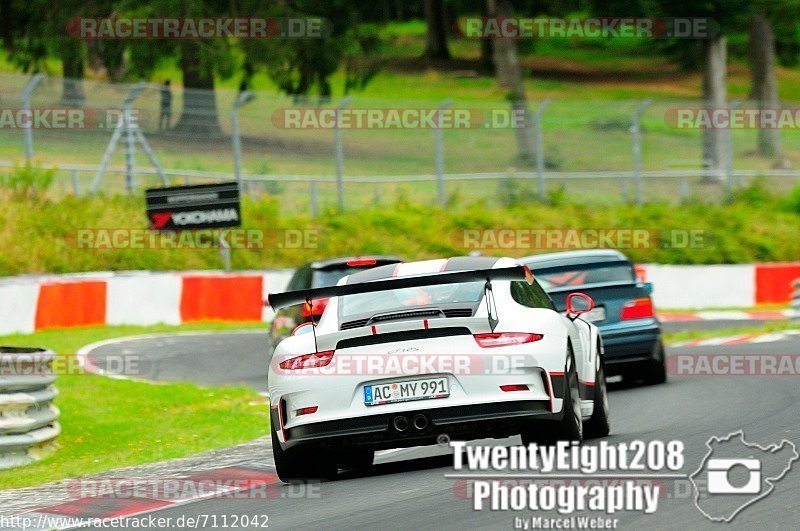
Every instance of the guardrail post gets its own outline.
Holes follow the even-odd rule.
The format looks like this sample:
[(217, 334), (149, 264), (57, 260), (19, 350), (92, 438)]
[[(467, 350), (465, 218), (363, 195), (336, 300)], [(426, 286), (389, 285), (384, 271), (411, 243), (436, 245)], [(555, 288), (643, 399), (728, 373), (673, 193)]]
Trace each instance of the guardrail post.
[(55, 450), (54, 442), (61, 430), (58, 420), (60, 412), (53, 402), (58, 393), (53, 385), (56, 378), (52, 371), (52, 364), (56, 356), (52, 351), (38, 348), (14, 347), (0, 347), (0, 366), (12, 368), (10, 374), (6, 370), (0, 378), (0, 470), (29, 464)]
[(688, 200), (689, 191), (688, 180), (684, 174), (680, 179), (679, 190), (679, 195), (681, 204), (685, 204)]
[(544, 178), (545, 161), (543, 147), (542, 116), (547, 107), (552, 103), (552, 99), (544, 99), (538, 106), (535, 112), (534, 119), (535, 159), (536, 157), (536, 171), (538, 194), (540, 200), (546, 200), (546, 188)]
[[(729, 196), (732, 193), (734, 184), (733, 169), (733, 146), (732, 129), (729, 125), (725, 133), (725, 158), (724, 162), (725, 166), (726, 184), (726, 190)], [(733, 100), (729, 102), (729, 108), (734, 109), (740, 106), (741, 102), (740, 100)]]
[(241, 173), (241, 163), (242, 159), (240, 135), (238, 115), (239, 108), (249, 102), (254, 98), (254, 94), (250, 91), (246, 91), (239, 93), (230, 112), (231, 128), (231, 135), (234, 164), (234, 172), (240, 191), (248, 191), (244, 189)]
[(312, 216), (315, 217), (318, 215), (318, 188), (317, 183), (314, 179), (310, 182), (311, 202), (311, 208)]
[[(30, 97), (33, 91), (40, 83), (44, 79), (45, 75), (40, 73), (34, 75), (30, 80), (23, 91), (21, 96), (22, 102), (22, 108), (28, 110), (31, 108), (30, 103)], [(33, 145), (32, 126), (23, 129), (24, 137), (24, 145), (26, 161), (30, 164), (33, 157)]]
[(338, 206), (340, 211), (344, 211), (344, 158), (342, 134), (339, 126), (339, 122), (338, 118), (339, 112), (347, 107), (351, 101), (351, 97), (345, 97), (336, 109), (336, 116), (337, 118), (334, 129), (334, 148), (336, 173)]
[(645, 111), (652, 103), (652, 99), (647, 99), (640, 102), (632, 116), (630, 131), (632, 135), (633, 174), (635, 185), (635, 204), (640, 207), (643, 203), (642, 177), (641, 174), (642, 159), (641, 140), (641, 127), (640, 120), (642, 115)]
[(447, 98), (439, 107), (437, 111), (437, 123), (434, 132), (435, 166), (437, 181), (437, 194), (438, 202), (442, 207), (446, 203), (444, 183), (444, 155), (443, 140), (441, 112), (452, 105), (452, 100)]
[(79, 183), (77, 174), (77, 170), (73, 169), (71, 172), (71, 180), (73, 191), (73, 193), (75, 197), (79, 197), (80, 195)]

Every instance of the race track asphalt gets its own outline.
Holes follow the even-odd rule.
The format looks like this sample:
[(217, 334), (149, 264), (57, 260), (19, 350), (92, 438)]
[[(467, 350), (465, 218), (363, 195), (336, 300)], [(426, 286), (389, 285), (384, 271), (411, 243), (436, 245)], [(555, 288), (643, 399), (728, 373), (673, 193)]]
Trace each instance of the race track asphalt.
[[(249, 516), (269, 515), (270, 529), (510, 529), (515, 516), (531, 517), (532, 513), (473, 511), (472, 502), (463, 495), (463, 484), (444, 475), (453, 472), (448, 448), (430, 447), (390, 451), (379, 456), (374, 467), (365, 473), (341, 473), (337, 481), (321, 483), (311, 497), (298, 495), (297, 487), (283, 485), (276, 499), (211, 499), (157, 511), (158, 516), (170, 517), (210, 515)], [(655, 386), (615, 385), (610, 393), (612, 433), (607, 440), (613, 442), (681, 439), (685, 445), (685, 474), (694, 473), (707, 453), (706, 442), (711, 436), (724, 436), (741, 428), (748, 442), (767, 446), (788, 438), (800, 448), (800, 382), (797, 376), (673, 376), (667, 384)], [(263, 391), (267, 360), (266, 337), (264, 333), (239, 333), (208, 336), (188, 335), (132, 340), (103, 347), (92, 353), (100, 360), (111, 355), (146, 355), (150, 364), (150, 372), (140, 377), (168, 380), (187, 380), (210, 385), (245, 384)], [(687, 480), (665, 480), (666, 496), (661, 499), (656, 514), (616, 513), (621, 529), (798, 529), (800, 525), (800, 462), (777, 484), (773, 493), (739, 513), (731, 524), (713, 524), (694, 505)], [(800, 354), (800, 339), (796, 336), (776, 342), (668, 349), (668, 357), (683, 354)], [(265, 464), (272, 464), (272, 455), (252, 456)], [(536, 516), (559, 517), (555, 511)], [(494, 443), (514, 443), (514, 439)]]

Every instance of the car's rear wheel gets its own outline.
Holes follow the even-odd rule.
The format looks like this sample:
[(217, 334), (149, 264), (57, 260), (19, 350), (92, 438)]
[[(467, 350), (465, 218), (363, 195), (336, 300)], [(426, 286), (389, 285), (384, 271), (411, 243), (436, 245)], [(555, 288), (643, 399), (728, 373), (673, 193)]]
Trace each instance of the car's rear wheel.
[(604, 437), (608, 435), (610, 431), (609, 412), (609, 407), (605, 374), (603, 363), (600, 357), (600, 352), (598, 348), (596, 367), (596, 371), (593, 400), (594, 406), (592, 416), (588, 419), (584, 425), (584, 434), (585, 438), (595, 438)]
[(563, 412), (561, 420), (555, 422), (537, 423), (531, 426), (522, 433), (523, 444), (534, 442), (541, 444), (552, 444), (558, 441), (583, 441), (583, 426), (581, 410), (581, 403), (577, 370), (571, 346), (567, 350), (567, 359), (565, 368), (566, 382), (566, 387), (563, 400), (562, 412)]
[(646, 384), (651, 385), (666, 383), (667, 375), (663, 342), (659, 339), (653, 357), (648, 364), (647, 370), (644, 376), (644, 380)]
[(281, 446), (276, 433), (273, 428), (272, 437), (273, 454), (277, 473), (280, 480), (287, 483), (292, 483), (323, 479), (334, 479), (337, 473), (337, 467), (335, 462), (325, 458), (322, 452), (303, 446), (297, 446), (285, 451)]

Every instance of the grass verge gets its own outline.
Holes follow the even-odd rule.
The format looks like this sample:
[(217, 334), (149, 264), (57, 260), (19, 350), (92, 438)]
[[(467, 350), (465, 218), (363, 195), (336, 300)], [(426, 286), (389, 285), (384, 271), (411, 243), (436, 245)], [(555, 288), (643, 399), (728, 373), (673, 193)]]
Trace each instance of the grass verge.
[[(55, 402), (61, 411), (62, 432), (58, 439), (60, 447), (54, 454), (29, 466), (0, 471), (0, 489), (23, 487), (95, 473), (110, 469), (187, 456), (208, 450), (237, 444), (268, 434), (269, 420), (269, 403), (253, 390), (243, 387), (207, 388), (187, 383), (149, 383), (111, 379), (90, 374), (58, 376), (56, 384), (60, 394)], [(73, 355), (79, 347), (95, 341), (137, 334), (199, 330), (227, 330), (264, 326), (259, 323), (195, 323), (190, 325), (174, 326), (163, 325), (146, 327), (134, 326), (94, 327), (44, 331), (29, 335), (0, 336), (0, 345), (47, 347), (60, 354)]]
[(800, 321), (796, 320), (792, 321), (772, 321), (759, 326), (743, 327), (735, 327), (724, 329), (702, 330), (691, 330), (668, 332), (664, 332), (664, 341), (667, 345), (678, 342), (742, 335), (754, 335), (791, 330), (800, 330)]
[[(237, 270), (295, 266), (324, 257), (358, 254), (398, 254), (408, 261), (467, 254), (478, 246), (486, 254), (517, 257), (572, 248), (577, 244), (557, 246), (536, 243), (536, 238), (513, 240), (510, 247), (496, 240), (466, 237), (465, 229), (508, 229), (525, 231), (545, 229), (646, 229), (650, 235), (644, 245), (620, 249), (638, 263), (698, 264), (794, 261), (800, 254), (800, 187), (784, 197), (768, 189), (764, 183), (757, 182), (721, 206), (693, 202), (680, 206), (652, 202), (636, 209), (624, 204), (598, 208), (555, 194), (546, 202), (532, 201), (532, 191), (522, 186), (505, 194), (506, 205), (489, 205), (485, 199), (465, 196), (463, 190), (454, 190), (446, 208), (427, 205), (401, 190), (395, 195), (379, 196), (371, 206), (339, 212), (326, 206), (318, 217), (282, 212), (281, 200), (271, 195), (243, 199), (244, 228), (262, 231), (263, 241), (252, 248), (232, 250), (232, 265)], [(216, 248), (159, 248), (146, 242), (112, 245), (108, 231), (84, 241), (78, 237), (80, 229), (146, 229), (142, 196), (125, 196), (51, 199), (0, 192), (0, 200), (5, 206), (0, 212), (0, 275), (109, 270), (172, 270), (217, 269), (221, 266)], [(314, 232), (313, 241), (290, 245), (283, 241), (285, 230)], [(691, 232), (702, 237), (690, 243), (672, 236)], [(18, 245), (23, 234), (26, 245)]]

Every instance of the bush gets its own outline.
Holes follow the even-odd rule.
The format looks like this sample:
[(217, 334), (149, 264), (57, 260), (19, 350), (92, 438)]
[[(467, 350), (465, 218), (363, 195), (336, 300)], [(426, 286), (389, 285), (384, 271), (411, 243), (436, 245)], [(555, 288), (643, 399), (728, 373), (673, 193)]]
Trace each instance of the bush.
[(24, 166), (16, 166), (8, 171), (5, 175), (0, 176), (0, 186), (11, 191), (12, 195), (17, 199), (41, 197), (51, 186), (54, 180), (55, 174), (55, 168), (45, 169), (33, 166), (30, 162), (26, 162)]

